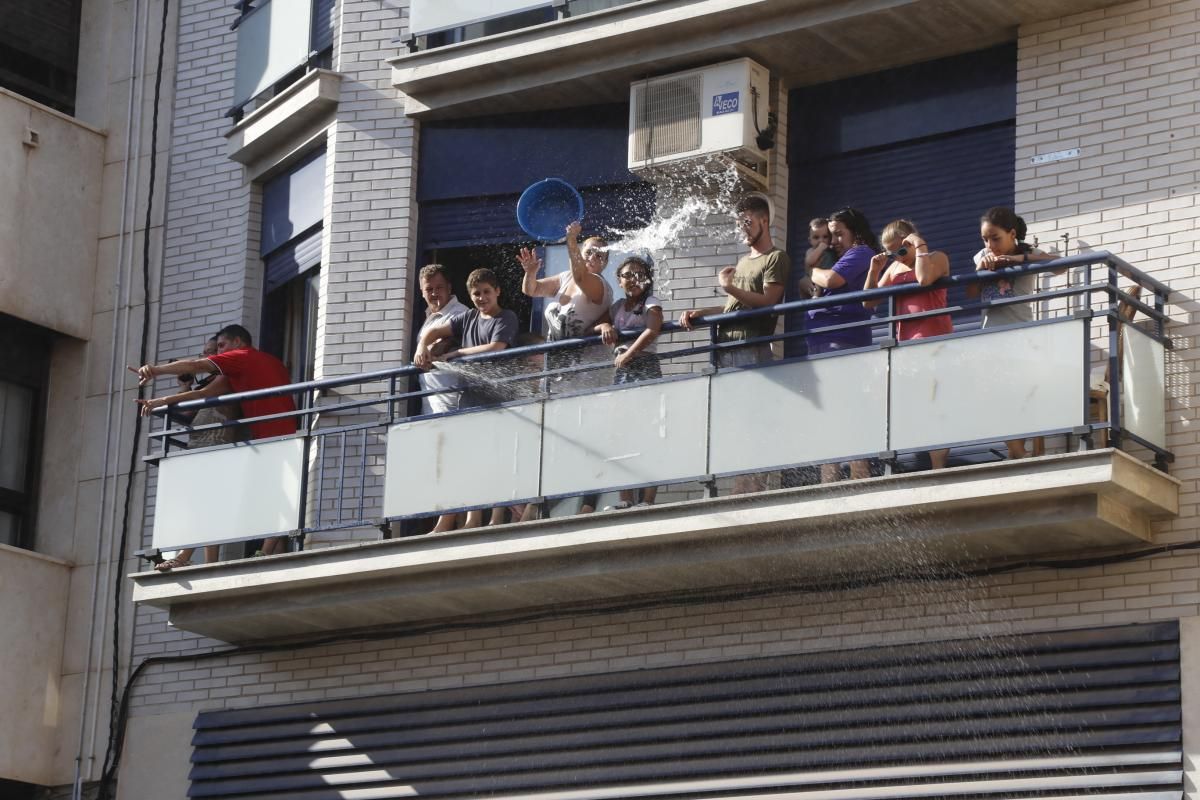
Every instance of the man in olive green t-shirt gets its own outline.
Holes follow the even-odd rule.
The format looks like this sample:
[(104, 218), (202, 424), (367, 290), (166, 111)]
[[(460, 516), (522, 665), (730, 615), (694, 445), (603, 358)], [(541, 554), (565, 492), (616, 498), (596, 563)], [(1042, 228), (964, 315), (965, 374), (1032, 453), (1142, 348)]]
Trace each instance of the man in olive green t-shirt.
[[(790, 268), (790, 260), (785, 252), (774, 247), (769, 229), (770, 210), (765, 198), (752, 195), (741, 200), (736, 207), (737, 221), (745, 242), (750, 248), (750, 253), (740, 259), (735, 267), (726, 267), (718, 273), (718, 283), (728, 297), (724, 306), (694, 309), (683, 312), (679, 321), (683, 327), (690, 330), (696, 318), (709, 316), (718, 313), (771, 306), (782, 302)], [(734, 323), (723, 324), (718, 327), (717, 338), (718, 342), (734, 342), (774, 334), (777, 315), (764, 315)], [(750, 365), (772, 360), (769, 342), (741, 346), (718, 351), (717, 364), (723, 367)], [(766, 473), (736, 475), (732, 493), (739, 494), (766, 490)]]
[[(769, 229), (770, 213), (766, 199), (752, 195), (741, 200), (736, 207), (738, 225), (751, 252), (740, 259), (735, 267), (726, 267), (719, 272), (718, 281), (721, 288), (728, 296), (724, 306), (686, 310), (680, 317), (680, 324), (690, 331), (696, 318), (720, 313), (772, 306), (782, 301), (790, 269), (790, 260), (786, 252), (774, 247)], [(723, 324), (718, 327), (717, 340), (721, 342), (741, 341), (773, 334), (776, 326), (776, 315), (765, 315), (743, 321)], [(719, 352), (718, 363), (722, 366), (735, 366), (771, 360), (769, 343), (729, 349)]]

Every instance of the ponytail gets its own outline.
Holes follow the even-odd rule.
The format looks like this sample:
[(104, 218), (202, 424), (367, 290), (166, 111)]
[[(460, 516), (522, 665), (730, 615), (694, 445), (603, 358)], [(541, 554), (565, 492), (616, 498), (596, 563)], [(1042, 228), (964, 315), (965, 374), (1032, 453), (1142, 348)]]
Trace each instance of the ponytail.
[(1013, 231), (1017, 242), (1023, 243), (1027, 234), (1026, 222), (1011, 209), (1006, 207), (992, 207), (980, 219), (981, 224), (988, 223), (1007, 231)]

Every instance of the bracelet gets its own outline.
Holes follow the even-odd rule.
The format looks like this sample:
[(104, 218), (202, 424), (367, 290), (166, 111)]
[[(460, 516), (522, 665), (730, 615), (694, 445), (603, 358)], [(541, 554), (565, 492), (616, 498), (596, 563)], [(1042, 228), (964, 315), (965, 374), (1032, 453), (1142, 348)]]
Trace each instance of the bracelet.
[(931, 252), (921, 253), (917, 253), (917, 257), (927, 257), (933, 255), (933, 254), (932, 250)]

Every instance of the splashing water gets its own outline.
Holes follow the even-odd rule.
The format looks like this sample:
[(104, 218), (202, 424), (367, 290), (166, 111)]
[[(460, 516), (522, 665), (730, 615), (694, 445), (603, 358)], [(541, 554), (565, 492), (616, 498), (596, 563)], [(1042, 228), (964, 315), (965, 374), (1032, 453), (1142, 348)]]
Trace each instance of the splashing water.
[(658, 194), (654, 212), (649, 223), (641, 228), (616, 231), (617, 239), (609, 245), (609, 251), (651, 256), (654, 266), (654, 292), (660, 299), (671, 299), (671, 262), (685, 235), (698, 232), (711, 237), (719, 237), (721, 224), (727, 224), (731, 241), (737, 241), (740, 234), (733, 222), (732, 210), (738, 199), (749, 193), (740, 172), (731, 162), (715, 159), (673, 166), (654, 175), (653, 179)]
[(521, 373), (526, 372), (536, 373), (540, 368), (525, 369), (525, 365), (508, 361), (473, 363), (462, 363), (451, 361), (442, 361), (434, 363), (434, 370), (455, 376), (460, 386), (488, 402), (504, 402), (535, 397), (541, 394), (541, 378), (522, 379)]

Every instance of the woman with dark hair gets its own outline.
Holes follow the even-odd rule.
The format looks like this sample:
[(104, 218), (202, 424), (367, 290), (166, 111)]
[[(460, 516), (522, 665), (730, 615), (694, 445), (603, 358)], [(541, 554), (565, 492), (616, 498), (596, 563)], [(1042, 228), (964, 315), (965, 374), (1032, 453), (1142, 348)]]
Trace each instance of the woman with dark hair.
[[(974, 257), (977, 272), (989, 272), (997, 269), (1053, 260), (1056, 256), (1039, 250), (1024, 242), (1028, 227), (1024, 220), (1007, 207), (992, 207), (980, 219), (980, 233), (984, 246)], [(989, 301), (1032, 295), (1036, 290), (1036, 275), (1028, 274), (1011, 279), (999, 279), (972, 286), (968, 294)], [(982, 328), (1025, 323), (1033, 320), (1033, 307), (1030, 301), (983, 308)]]
[[(624, 298), (614, 302), (595, 329), (606, 345), (614, 346), (614, 385), (660, 378), (662, 373), (654, 346), (663, 325), (662, 303), (653, 293), (654, 282), (652, 268), (646, 259), (631, 255), (617, 269), (617, 279), (625, 294)], [(618, 332), (638, 329), (642, 333), (630, 343), (618, 345)]]
[[(863, 290), (872, 259), (879, 250), (879, 243), (865, 215), (859, 210), (847, 207), (835, 212), (828, 218), (832, 249), (838, 258), (831, 268), (814, 267), (810, 281), (820, 289), (819, 297), (829, 297)], [(820, 329), (857, 322), (866, 323), (871, 313), (859, 300), (812, 309), (808, 313), (808, 327), (811, 332), (807, 338), (809, 355), (817, 355), (871, 345), (871, 330), (868, 324), (822, 333)], [(821, 483), (836, 482), (842, 478), (841, 463), (821, 465)], [(856, 460), (849, 463), (850, 479), (862, 479), (870, 476), (869, 461)]]
[[(1056, 256), (1039, 250), (1024, 242), (1027, 231), (1026, 222), (1007, 207), (992, 207), (980, 219), (980, 233), (984, 246), (974, 257), (977, 272), (989, 272), (997, 269), (1053, 260)], [(1036, 276), (1031, 273), (1010, 279), (1002, 278), (969, 287), (968, 296), (978, 296), (987, 302), (1032, 295), (1036, 290)], [(1033, 302), (1015, 302), (982, 309), (982, 328), (989, 328), (1026, 323), (1033, 320)], [(1028, 455), (1024, 438), (1006, 441), (1009, 458), (1023, 458)], [(1037, 452), (1039, 439), (1035, 441), (1035, 455)]]
[[(812, 270), (811, 282), (820, 289), (819, 297), (829, 297), (862, 290), (873, 257), (879, 250), (879, 244), (865, 215), (856, 209), (844, 208), (829, 216), (829, 226), (832, 248), (838, 259), (829, 269), (816, 267)], [(814, 355), (866, 346), (871, 343), (871, 331), (868, 325), (822, 333), (820, 329), (850, 323), (867, 321), (871, 313), (859, 302), (849, 302), (813, 309), (808, 312), (810, 334), (807, 340), (810, 355)]]
[[(663, 322), (662, 303), (653, 293), (653, 272), (650, 260), (631, 255), (623, 261), (617, 271), (617, 279), (626, 297), (614, 302), (596, 329), (605, 344), (614, 347), (614, 385), (626, 384), (660, 378), (662, 374), (655, 348), (655, 342), (660, 334)], [(604, 510), (620, 510), (636, 505), (653, 505), (657, 492), (657, 486), (646, 486), (639, 489), (624, 489), (620, 491), (620, 501)], [(641, 331), (636, 338), (624, 344), (619, 344), (619, 334), (623, 331)]]

